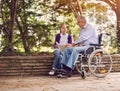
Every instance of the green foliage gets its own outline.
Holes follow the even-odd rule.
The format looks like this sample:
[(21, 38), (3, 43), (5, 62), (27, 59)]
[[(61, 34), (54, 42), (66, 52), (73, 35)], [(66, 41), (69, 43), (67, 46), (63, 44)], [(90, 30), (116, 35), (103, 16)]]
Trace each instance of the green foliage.
[[(73, 36), (75, 40), (78, 36), (80, 30), (76, 23), (76, 20), (70, 9), (68, 8), (66, 4), (67, 4), (65, 0), (18, 0), (17, 5), (17, 10), (14, 29), (13, 40), (13, 47), (18, 51), (22, 52), (26, 52), (24, 47), (28, 47), (29, 48), (31, 52), (39, 52), (42, 50), (41, 47), (50, 47), (50, 49), (53, 45), (54, 38), (55, 34), (59, 32), (59, 25), (61, 22), (65, 22), (67, 26), (68, 32), (68, 33), (73, 35)], [(115, 26), (110, 19), (111, 13), (108, 11), (111, 11), (108, 5), (106, 5), (102, 3), (86, 2), (82, 2), (83, 14), (85, 15), (89, 22), (93, 23), (96, 27), (97, 25), (98, 30), (102, 30), (102, 32), (106, 33), (106, 32), (110, 34), (110, 40), (111, 51), (114, 52), (116, 52), (111, 49), (116, 47), (116, 35)], [(7, 45), (7, 37), (9, 22), (10, 13), (8, 0), (2, 0), (1, 2), (0, 0), (2, 7), (1, 5), (0, 18), (0, 23), (2, 27), (1, 30), (1, 48), (2, 48)], [(60, 4), (61, 6), (55, 9), (56, 5), (57, 5)], [(107, 43), (105, 42), (104, 43), (107, 47)]]

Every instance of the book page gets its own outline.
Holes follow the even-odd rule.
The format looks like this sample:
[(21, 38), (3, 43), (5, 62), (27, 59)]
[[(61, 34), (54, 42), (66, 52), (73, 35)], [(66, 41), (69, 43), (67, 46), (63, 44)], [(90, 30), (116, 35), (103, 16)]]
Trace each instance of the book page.
[(61, 51), (62, 51), (66, 48), (65, 45), (60, 45), (57, 41), (56, 43), (57, 45), (60, 50)]

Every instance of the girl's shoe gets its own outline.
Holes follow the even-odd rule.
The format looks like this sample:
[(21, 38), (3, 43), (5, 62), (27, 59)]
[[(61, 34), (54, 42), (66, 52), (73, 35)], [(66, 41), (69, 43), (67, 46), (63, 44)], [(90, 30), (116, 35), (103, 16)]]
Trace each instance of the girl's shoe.
[(48, 74), (52, 76), (55, 75), (55, 70), (53, 68)]

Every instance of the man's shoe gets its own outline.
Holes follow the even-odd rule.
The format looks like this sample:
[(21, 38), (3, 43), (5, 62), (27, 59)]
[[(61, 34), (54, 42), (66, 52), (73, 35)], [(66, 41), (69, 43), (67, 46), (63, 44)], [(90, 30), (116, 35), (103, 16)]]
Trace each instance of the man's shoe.
[(58, 74), (57, 76), (58, 78), (62, 78), (64, 76), (62, 74)]
[(65, 74), (63, 74), (61, 73), (56, 76), (59, 78), (65, 78), (69, 77)]
[(61, 69), (58, 73), (57, 77), (59, 78), (66, 77), (71, 77), (72, 75), (72, 70), (68, 70), (70, 71), (63, 69)]
[(72, 75), (72, 70), (68, 72), (67, 75), (69, 77), (73, 76)]

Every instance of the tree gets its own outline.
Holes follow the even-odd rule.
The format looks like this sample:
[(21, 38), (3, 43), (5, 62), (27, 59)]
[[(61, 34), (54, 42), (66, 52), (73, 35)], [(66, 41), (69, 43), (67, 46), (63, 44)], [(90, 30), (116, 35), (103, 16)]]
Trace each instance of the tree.
[(13, 46), (12, 45), (13, 35), (14, 25), (16, 12), (16, 8), (17, 0), (11, 0), (11, 1), (10, 5), (11, 3), (10, 10), (10, 21), (9, 25), (10, 23), (9, 28), (9, 34), (8, 43), (12, 51)]
[[(68, 32), (77, 36), (79, 29), (76, 23), (76, 20), (74, 16), (71, 12), (71, 11), (67, 6), (66, 0), (16, 0), (17, 4), (16, 2), (17, 7), (18, 5), (17, 9), (14, 8), (15, 10), (14, 14), (13, 12), (11, 13), (12, 8), (11, 7), (15, 7), (10, 3), (13, 3), (14, 0), (1, 0), (1, 6), (0, 4), (1, 9), (0, 18), (0, 28), (2, 36), (1, 43), (2, 44), (0, 49), (5, 47), (8, 46), (8, 49), (12, 47), (11, 46), (15, 49), (20, 52), (24, 52), (28, 54), (32, 52), (40, 52), (41, 50), (41, 46), (49, 47), (52, 46), (53, 42), (53, 38), (58, 31), (59, 24), (64, 21), (67, 24)], [(106, 11), (106, 7), (100, 6), (100, 4), (88, 3), (89, 2), (85, 2), (90, 0), (86, 0), (86, 1), (81, 1), (84, 13), (86, 13), (87, 17), (91, 18), (91, 21), (93, 21), (91, 15), (92, 17), (94, 6), (96, 7), (98, 12), (102, 13)], [(104, 16), (97, 14), (97, 18), (95, 15), (95, 17), (97, 21), (96, 22), (100, 24), (100, 22), (97, 22), (103, 19), (104, 18), (107, 20), (106, 16)], [(89, 12), (90, 10), (91, 14), (87, 14), (86, 12)], [(73, 0), (71, 1), (76, 1), (77, 0)], [(14, 28), (13, 25), (12, 25), (14, 22)], [(85, 6), (87, 3), (87, 7)], [(74, 5), (76, 5), (74, 2)]]
[[(13, 35), (14, 25), (16, 13), (16, 9), (17, 5), (16, 7), (17, 3), (17, 0), (12, 0), (10, 1), (8, 0), (4, 1), (4, 0), (0, 2), (5, 3), (6, 2), (9, 9), (8, 12), (11, 14), (7, 15), (11, 18), (9, 18), (7, 24), (6, 23), (7, 18), (5, 21), (4, 18), (5, 20), (4, 15), (3, 13), (2, 16), (3, 21), (3, 25), (2, 25), (4, 33), (6, 37), (6, 41), (7, 43), (5, 47), (4, 47), (2, 51), (3, 55), (8, 55), (6, 54), (10, 55), (8, 54), (12, 55), (16, 55), (16, 53), (14, 49), (13, 48), (13, 42), (12, 44), (13, 40)], [(4, 3), (2, 7), (6, 6)], [(1, 8), (1, 13), (2, 13), (2, 9)], [(5, 25), (9, 25), (7, 26)]]
[[(108, 33), (109, 36), (104, 36), (109, 38), (105, 39), (107, 38), (103, 38), (104, 45), (105, 45), (104, 47), (108, 49), (110, 53), (116, 53), (116, 31), (115, 24), (116, 26), (114, 19), (113, 20), (109, 18), (116, 16), (115, 15), (115, 14), (110, 8), (108, 4), (104, 4), (106, 3), (100, 0), (99, 1), (95, 0), (94, 2), (90, 0), (85, 0), (87, 1), (80, 1), (81, 3), (83, 13), (90, 22), (97, 26), (98, 31), (103, 33), (105, 33), (103, 34)], [(65, 1), (69, 1), (67, 0), (57, 0), (57, 2), (55, 3), (57, 3), (54, 9), (57, 11), (60, 11), (61, 9), (68, 13), (72, 13), (74, 11), (72, 10), (68, 7), (68, 3)], [(71, 0), (71, 3), (74, 8), (75, 6), (76, 11), (78, 11), (78, 7), (76, 5), (76, 1), (78, 0)], [(108, 41), (109, 39), (109, 43), (107, 43)]]
[[(2, 28), (1, 27), (2, 35), (1, 43), (2, 45), (3, 51), (1, 52), (5, 52), (4, 49), (8, 48), (6, 49), (12, 48), (9, 46), (12, 46), (17, 50), (21, 52), (21, 51), (29, 54), (30, 52), (34, 52), (33, 48), (38, 49), (35, 51), (40, 51), (40, 47), (44, 45), (45, 46), (51, 46), (52, 44), (51, 40), (52, 41), (53, 40), (51, 36), (53, 35), (51, 31), (52, 29), (52, 31), (57, 29), (56, 20), (51, 14), (49, 18), (48, 16), (48, 23), (46, 20), (45, 22), (46, 14), (51, 8), (51, 6), (47, 3), (51, 2), (49, 0), (45, 1), (47, 0), (41, 1), (43, 2), (36, 0), (21, 0), (17, 1), (17, 5), (20, 7), (17, 7), (16, 11), (17, 13), (14, 18), (12, 15), (12, 20), (9, 18), (11, 17), (10, 14), (14, 14), (14, 12), (10, 13), (11, 11), (11, 7), (13, 7), (11, 3), (11, 1), (7, 0), (2, 0), (1, 3), (0, 20)], [(13, 25), (11, 27), (11, 22), (9, 21), (15, 21), (14, 26), (14, 36), (13, 34), (13, 30), (11, 32), (11, 29), (13, 29)], [(8, 50), (7, 52), (10, 56), (11, 54), (8, 53)], [(9, 31), (10, 28), (10, 33)], [(5, 54), (7, 53), (3, 53)], [(54, 26), (56, 27), (53, 27)]]
[(109, 4), (113, 11), (115, 11), (117, 19), (117, 31), (118, 29), (117, 34), (117, 43), (118, 49), (118, 53), (120, 53), (120, 0), (101, 0)]

